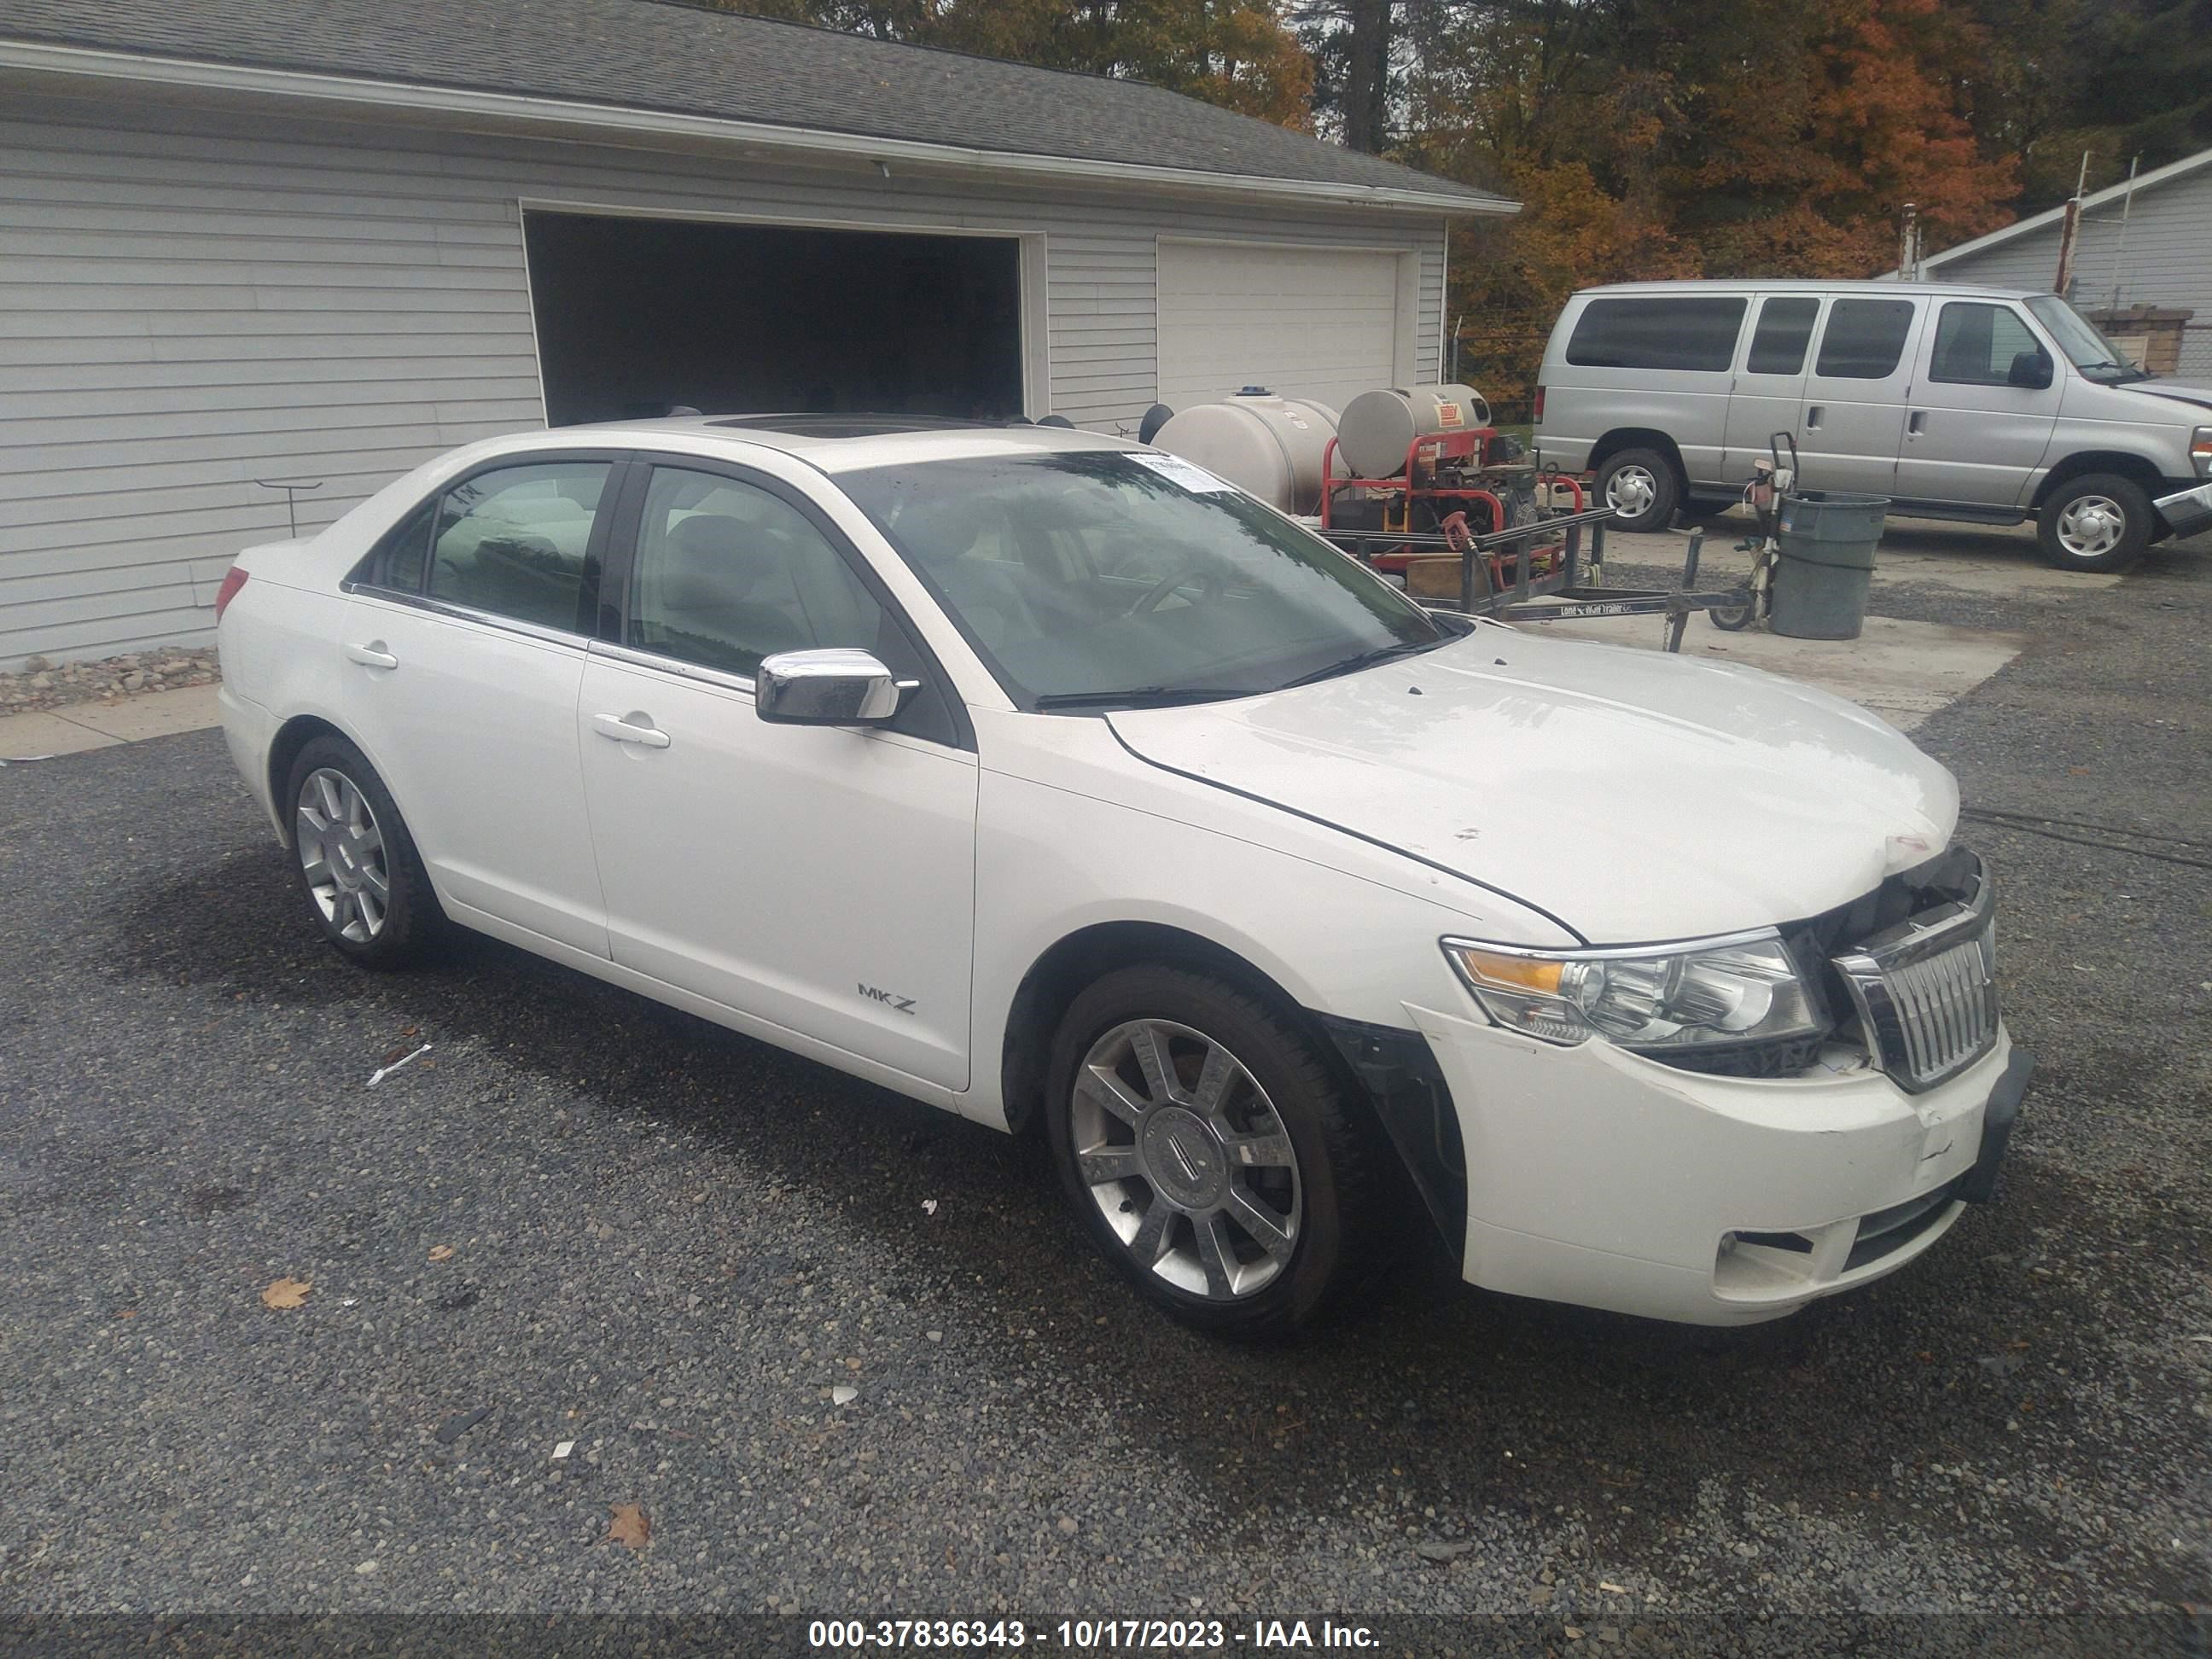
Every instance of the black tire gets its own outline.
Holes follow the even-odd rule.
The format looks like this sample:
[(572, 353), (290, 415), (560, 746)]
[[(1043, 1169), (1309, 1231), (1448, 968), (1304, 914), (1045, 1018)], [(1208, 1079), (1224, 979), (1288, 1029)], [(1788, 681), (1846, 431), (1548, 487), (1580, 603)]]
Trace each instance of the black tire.
[[(1045, 1128), (1055, 1166), (1082, 1227), (1116, 1268), (1157, 1305), (1195, 1328), (1256, 1341), (1286, 1339), (1325, 1322), (1385, 1257), (1392, 1234), (1376, 1131), (1358, 1103), (1346, 1098), (1335, 1070), (1296, 1018), (1239, 987), (1199, 970), (1147, 964), (1109, 973), (1075, 997), (1054, 1037), (1048, 1071)], [(1252, 1291), (1227, 1299), (1180, 1287), (1137, 1262), (1078, 1164), (1076, 1085), (1079, 1072), (1097, 1045), (1131, 1022), (1154, 1019), (1191, 1029), (1228, 1051), (1261, 1091), (1295, 1152), (1297, 1200), (1296, 1236), (1280, 1265), (1256, 1264), (1275, 1275)], [(1149, 1208), (1163, 1201), (1148, 1182), (1140, 1182)]]
[(1638, 483), (1648, 503), (1638, 512), (1617, 517), (1608, 526), (1623, 532), (1643, 532), (1664, 529), (1670, 524), (1682, 496), (1682, 482), (1670, 457), (1650, 447), (1620, 450), (1607, 458), (1597, 472), (1593, 494), (1595, 503), (1610, 504), (1616, 481)]
[[(301, 750), (288, 772), (283, 799), (287, 843), (303, 902), (325, 939), (347, 959), (367, 969), (386, 971), (407, 967), (420, 959), (444, 924), (443, 915), (404, 818), (380, 777), (353, 743), (327, 732), (311, 739)], [(349, 918), (343, 905), (335, 917), (330, 902), (319, 896), (301, 853), (303, 828), (303, 795), (317, 774), (334, 775), (349, 783), (365, 804), (380, 842), (381, 873), (386, 895), (374, 928), (365, 926), (366, 909), (356, 906)], [(363, 925), (349, 932), (348, 921)]]
[[(2148, 494), (2137, 483), (2119, 475), (2091, 473), (2071, 479), (2057, 488), (2046, 500), (2037, 518), (2038, 544), (2046, 562), (2057, 568), (2088, 572), (2123, 570), (2137, 561), (2152, 540), (2158, 520)], [(2118, 511), (2122, 525), (2112, 544), (2099, 551), (2080, 551), (2081, 514), (2097, 501)]]
[(1756, 601), (1741, 606), (1727, 607), (1716, 606), (1708, 610), (1707, 614), (1712, 625), (1723, 631), (1738, 632), (1746, 629), (1751, 622)]

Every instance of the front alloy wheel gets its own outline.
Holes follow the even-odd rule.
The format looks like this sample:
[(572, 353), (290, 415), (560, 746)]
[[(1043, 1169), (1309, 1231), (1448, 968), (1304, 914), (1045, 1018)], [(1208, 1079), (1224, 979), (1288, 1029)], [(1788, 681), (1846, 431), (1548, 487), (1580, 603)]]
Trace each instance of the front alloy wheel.
[(1117, 1025), (1094, 1042), (1078, 1072), (1071, 1111), (1077, 1160), (1091, 1199), (1138, 1267), (1192, 1295), (1224, 1302), (1254, 1295), (1278, 1278), (1295, 1251), (1303, 1208), (1297, 1157), (1279, 1116), (1252, 1073), (1227, 1048), (1187, 1024), (1144, 1018)]
[(1158, 962), (1109, 971), (1073, 998), (1050, 1045), (1043, 1126), (1064, 1187), (1085, 1229), (1105, 1256), (1150, 1300), (1192, 1326), (1249, 1338), (1287, 1337), (1322, 1321), (1367, 1274), (1395, 1231), (1378, 1127), (1349, 1076), (1300, 1011), (1252, 988), (1192, 966)]

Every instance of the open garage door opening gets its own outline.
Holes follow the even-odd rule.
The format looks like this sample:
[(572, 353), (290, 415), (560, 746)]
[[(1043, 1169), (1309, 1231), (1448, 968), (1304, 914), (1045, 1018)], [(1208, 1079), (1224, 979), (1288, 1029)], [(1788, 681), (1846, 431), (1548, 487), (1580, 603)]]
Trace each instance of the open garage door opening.
[(529, 270), (549, 423), (555, 426), (659, 416), (678, 406), (709, 413), (867, 411), (1003, 420), (1022, 414), (1019, 245), (1014, 238), (930, 235), (718, 223), (531, 211), (524, 219)]

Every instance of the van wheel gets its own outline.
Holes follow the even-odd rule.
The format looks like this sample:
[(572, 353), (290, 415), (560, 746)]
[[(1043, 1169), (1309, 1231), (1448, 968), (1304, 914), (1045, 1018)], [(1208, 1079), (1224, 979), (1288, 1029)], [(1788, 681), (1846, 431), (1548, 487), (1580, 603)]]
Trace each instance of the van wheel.
[(2156, 515), (2148, 494), (2136, 483), (2118, 474), (2088, 474), (2067, 481), (2048, 497), (2038, 518), (2038, 540), (2046, 562), (2063, 569), (2102, 573), (2124, 568), (2138, 559), (2152, 538)]
[(1053, 1040), (1044, 1127), (1063, 1185), (1093, 1243), (1154, 1304), (1193, 1327), (1254, 1340), (1289, 1337), (1327, 1318), (1375, 1257), (1388, 1212), (1368, 1131), (1305, 1034), (1247, 992), (1207, 975), (1166, 966), (1139, 966), (1107, 975), (1075, 998)]
[(294, 811), (288, 829), (302, 893), (325, 938), (343, 955), (362, 967), (390, 970), (417, 960), (444, 918), (410, 836), (382, 779), (353, 744), (326, 733), (305, 744), (288, 775), (287, 795)]
[(1671, 521), (1680, 496), (1680, 483), (1670, 459), (1648, 447), (1619, 451), (1606, 460), (1597, 475), (1594, 491), (1599, 501), (1613, 508), (1618, 515), (1611, 527), (1626, 532), (1638, 532), (1665, 529)]

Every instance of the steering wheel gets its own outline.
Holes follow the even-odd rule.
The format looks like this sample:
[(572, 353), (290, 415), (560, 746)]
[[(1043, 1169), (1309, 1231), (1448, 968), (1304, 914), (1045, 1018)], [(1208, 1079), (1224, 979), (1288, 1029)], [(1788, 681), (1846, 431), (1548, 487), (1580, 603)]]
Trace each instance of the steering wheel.
[(1136, 599), (1125, 614), (1133, 617), (1155, 611), (1171, 594), (1194, 580), (1198, 584), (1202, 599), (1209, 602), (1220, 599), (1225, 590), (1221, 576), (1212, 572), (1186, 569), (1163, 578)]

